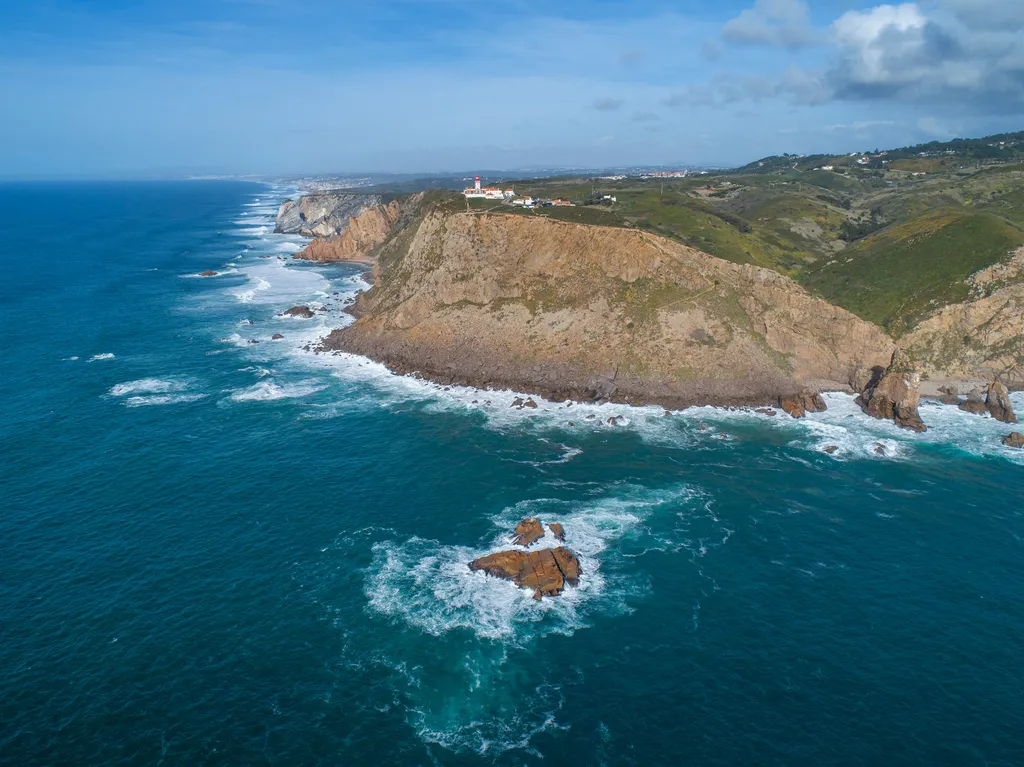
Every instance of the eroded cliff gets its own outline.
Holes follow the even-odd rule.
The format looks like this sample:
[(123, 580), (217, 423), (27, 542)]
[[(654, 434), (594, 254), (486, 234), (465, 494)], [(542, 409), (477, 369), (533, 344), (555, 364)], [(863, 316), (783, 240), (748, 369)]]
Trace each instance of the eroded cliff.
[(431, 211), (404, 229), (398, 250), (385, 261), (375, 288), (358, 300), (356, 324), (329, 335), (323, 347), (360, 353), (383, 362), (399, 372), (416, 372), (438, 381), (500, 386), (571, 399), (605, 398), (629, 402), (656, 402), (672, 406), (765, 402), (803, 389), (844, 390), (867, 370), (888, 363), (894, 345), (879, 328), (806, 292), (791, 280), (770, 270), (723, 261), (683, 245), (636, 230), (582, 225), (523, 215), (459, 213), (452, 209)]
[(918, 324), (901, 342), (924, 363), (926, 373), (930, 378), (970, 381), (1002, 380), (1012, 388), (1024, 387), (1024, 248), (1016, 251), (1010, 259), (973, 275), (969, 281), (973, 296), (966, 301), (942, 307)]
[(301, 196), (298, 200), (287, 200), (279, 206), (276, 221), (275, 232), (313, 237), (326, 238), (338, 235), (347, 229), (352, 218), (360, 216), (366, 210), (380, 207), (383, 201), (379, 195), (356, 194), (332, 192), (320, 192)]

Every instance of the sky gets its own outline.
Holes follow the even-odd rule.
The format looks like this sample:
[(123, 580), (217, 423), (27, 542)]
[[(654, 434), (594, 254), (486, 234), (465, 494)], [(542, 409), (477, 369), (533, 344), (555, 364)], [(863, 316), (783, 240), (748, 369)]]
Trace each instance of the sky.
[(867, 150), (1024, 129), (1024, 0), (927, 0), (890, 4), (844, 0), (633, 0), (473, 0), (33, 0), (0, 7), (0, 178), (148, 177), (211, 174), (413, 173), (565, 167), (739, 165), (770, 154)]

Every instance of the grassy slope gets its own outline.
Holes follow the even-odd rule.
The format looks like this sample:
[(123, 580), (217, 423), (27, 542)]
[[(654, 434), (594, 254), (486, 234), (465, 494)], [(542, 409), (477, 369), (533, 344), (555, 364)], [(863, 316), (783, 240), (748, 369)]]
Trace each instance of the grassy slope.
[[(635, 226), (688, 244), (726, 260), (773, 268), (796, 279), (823, 297), (899, 335), (934, 308), (966, 297), (965, 277), (1001, 259), (1024, 242), (1024, 165), (964, 169), (959, 166), (923, 177), (851, 167), (844, 173), (812, 170), (829, 158), (807, 158), (796, 162), (789, 157), (772, 172), (733, 172), (680, 179), (604, 179), (558, 178), (508, 182), (521, 194), (573, 200), (577, 207), (524, 210), (489, 201), (472, 201), (469, 209), (514, 215), (543, 216), (594, 225)], [(839, 240), (840, 228), (848, 219), (863, 222), (876, 216), (880, 230), (852, 244)], [(581, 204), (595, 190), (618, 197), (614, 206)], [(446, 208), (466, 210), (464, 200), (446, 200)]]
[(833, 262), (817, 265), (804, 276), (807, 287), (864, 318), (879, 324), (898, 336), (938, 306), (967, 299), (968, 289), (965, 280), (973, 273), (1004, 258), (1014, 248), (1024, 243), (1024, 232), (990, 213), (972, 211), (962, 208), (941, 208), (892, 226), (857, 243)]

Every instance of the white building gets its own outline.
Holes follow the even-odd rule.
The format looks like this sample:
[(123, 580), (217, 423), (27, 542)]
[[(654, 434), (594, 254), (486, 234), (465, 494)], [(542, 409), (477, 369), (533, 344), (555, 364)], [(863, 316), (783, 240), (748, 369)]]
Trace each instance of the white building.
[(475, 178), (475, 183), (474, 187), (468, 187), (464, 189), (463, 194), (468, 199), (475, 199), (473, 198), (481, 199), (488, 198), (484, 191), (481, 187), (481, 183), (478, 174)]

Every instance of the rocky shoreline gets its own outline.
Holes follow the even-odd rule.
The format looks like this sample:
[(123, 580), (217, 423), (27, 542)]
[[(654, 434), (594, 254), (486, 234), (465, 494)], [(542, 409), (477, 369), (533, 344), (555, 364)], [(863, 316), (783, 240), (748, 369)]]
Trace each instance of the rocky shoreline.
[(447, 206), (425, 205), (422, 195), (385, 204), (373, 196), (319, 194), (282, 205), (279, 225), (321, 236), (295, 257), (320, 261), (351, 261), (373, 265), (374, 288), (348, 309), (358, 321), (323, 338), (318, 351), (354, 353), (383, 364), (394, 373), (449, 386), (510, 390), (554, 401), (657, 405), (673, 411), (695, 406), (744, 407), (775, 415), (775, 407), (796, 418), (825, 409), (820, 392), (853, 393), (865, 414), (917, 431), (927, 430), (917, 410), (923, 392), (968, 411), (1015, 423), (1006, 387), (997, 381), (928, 381), (918, 363), (875, 326), (815, 297), (776, 272), (733, 264), (640, 231), (582, 225), (497, 214), (472, 215)]

